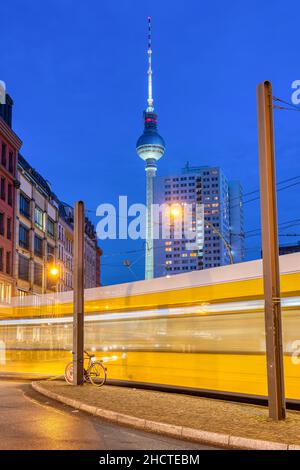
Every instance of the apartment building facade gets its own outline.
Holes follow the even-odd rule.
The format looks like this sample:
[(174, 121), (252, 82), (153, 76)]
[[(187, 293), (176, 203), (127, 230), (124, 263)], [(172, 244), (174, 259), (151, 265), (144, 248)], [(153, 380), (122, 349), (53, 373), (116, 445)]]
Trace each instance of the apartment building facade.
[[(65, 291), (73, 289), (73, 282), (74, 254), (73, 250), (74, 238), (74, 212), (72, 207), (65, 203), (60, 202), (59, 207), (58, 236), (58, 263), (60, 264), (64, 274), (63, 278), (61, 280), (60, 291)], [(98, 287), (100, 284), (100, 258), (102, 254), (101, 248), (97, 244), (97, 240), (94, 226), (86, 216), (85, 221), (84, 254), (85, 258), (85, 275), (84, 284), (86, 288)]]
[(31, 166), (20, 154), (18, 160), (18, 175), (19, 185), (16, 196), (16, 244), (15, 248), (16, 258), (15, 272), (17, 295), (22, 296), (30, 294), (41, 294), (54, 291), (56, 290), (56, 284), (49, 274), (49, 265), (56, 262), (58, 206), (52, 195), (51, 188), (43, 177), (35, 170)]
[(12, 110), (13, 102), (9, 95), (6, 93), (5, 84), (0, 81), (0, 303), (7, 303), (15, 293), (16, 287), (16, 283), (14, 275), (14, 267), (16, 262), (14, 249), (15, 243), (15, 196), (17, 180), (16, 179), (16, 167), (17, 155), (22, 144), (22, 142), (12, 129)]
[[(18, 162), (18, 177), (19, 185), (16, 198), (16, 265), (15, 274), (17, 295), (22, 296), (30, 294), (39, 294), (56, 291), (61, 292), (73, 290), (73, 271), (74, 267), (73, 252), (74, 235), (73, 218), (73, 208), (67, 204), (60, 201), (53, 192), (49, 184), (28, 162), (25, 158), (19, 155)], [(86, 217), (85, 232), (85, 288), (98, 286), (100, 282), (98, 278), (97, 262), (100, 267), (100, 256), (94, 228), (91, 222)], [(58, 267), (58, 276), (53, 278), (49, 268), (54, 265)]]

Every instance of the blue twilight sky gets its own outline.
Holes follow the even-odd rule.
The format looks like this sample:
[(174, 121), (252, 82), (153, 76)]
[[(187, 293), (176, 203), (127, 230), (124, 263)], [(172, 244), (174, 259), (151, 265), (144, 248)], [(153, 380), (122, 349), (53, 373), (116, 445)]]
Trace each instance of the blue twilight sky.
[[(142, 131), (142, 112), (146, 103), (147, 35), (147, 16), (152, 15), (153, 35), (154, 100), (159, 117), (159, 130), (167, 144), (165, 156), (159, 163), (158, 174), (162, 175), (179, 171), (188, 159), (192, 165), (217, 165), (222, 167), (229, 179), (240, 179), (246, 193), (258, 188), (257, 124), (256, 119), (256, 84), (265, 79), (272, 80), (274, 95), (291, 101), (291, 82), (300, 78), (299, 63), (299, 25), (298, 2), (274, 0), (215, 2), (163, 0), (85, 0), (11, 0), (1, 3), (1, 43), (0, 78), (7, 83), (7, 89), (14, 99), (14, 129), (24, 142), (22, 153), (41, 174), (52, 183), (53, 189), (61, 199), (70, 203), (83, 198), (88, 209), (93, 210), (102, 202), (116, 203), (119, 195), (128, 195), (130, 203), (144, 201), (145, 183), (144, 165), (135, 153), (135, 143)], [(143, 277), (142, 241), (108, 241), (103, 243), (102, 278), (103, 283), (116, 283)], [(275, 111), (278, 181), (300, 175), (300, 113), (286, 111)], [(299, 184), (279, 192), (279, 219), (283, 222), (299, 218)], [(245, 205), (245, 231), (256, 229), (260, 225), (258, 200)], [(248, 237), (246, 257), (250, 259), (260, 256), (260, 237)], [(132, 273), (121, 263), (126, 257), (135, 263)], [(300, 233), (299, 225), (288, 228), (287, 233)], [(290, 243), (298, 237), (288, 237), (281, 240)]]

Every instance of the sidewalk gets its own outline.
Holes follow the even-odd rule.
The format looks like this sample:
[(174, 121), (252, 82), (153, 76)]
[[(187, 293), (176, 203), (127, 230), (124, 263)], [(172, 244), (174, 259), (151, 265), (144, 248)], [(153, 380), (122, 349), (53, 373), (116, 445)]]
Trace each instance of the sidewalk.
[(73, 407), (96, 415), (105, 419), (141, 429), (165, 434), (179, 438), (226, 447), (245, 449), (300, 450), (300, 412), (294, 411), (289, 411), (285, 422), (274, 422), (268, 418), (268, 409), (263, 407), (177, 394), (113, 386), (105, 386), (99, 389), (91, 385), (86, 385), (79, 387), (73, 387), (62, 381), (47, 381), (33, 382), (32, 386), (36, 391)]

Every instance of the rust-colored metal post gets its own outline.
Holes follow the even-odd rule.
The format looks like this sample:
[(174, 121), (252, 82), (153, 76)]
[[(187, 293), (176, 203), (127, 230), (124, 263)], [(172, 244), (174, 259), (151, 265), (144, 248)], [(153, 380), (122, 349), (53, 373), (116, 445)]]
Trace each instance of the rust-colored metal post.
[(73, 385), (82, 385), (84, 377), (83, 375), (84, 357), (84, 230), (85, 226), (84, 205), (85, 204), (81, 201), (75, 203), (74, 216), (74, 295), (74, 307), (73, 330)]
[(279, 261), (278, 232), (276, 182), (273, 113), (272, 85), (269, 81), (265, 81), (257, 86), (258, 122), (259, 157), (260, 179), (261, 223), (262, 239), (265, 316), (266, 348), (268, 384), (269, 412), (270, 419), (278, 420), (285, 419), (285, 404), (282, 335)]

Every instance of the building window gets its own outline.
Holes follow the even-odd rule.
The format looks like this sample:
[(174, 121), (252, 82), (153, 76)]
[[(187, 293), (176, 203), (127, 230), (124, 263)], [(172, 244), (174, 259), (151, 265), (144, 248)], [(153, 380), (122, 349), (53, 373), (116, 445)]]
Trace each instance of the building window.
[(35, 235), (34, 240), (34, 254), (39, 257), (42, 257), (43, 255), (43, 242), (42, 238), (41, 238), (37, 235)]
[(59, 245), (59, 251), (58, 256), (60, 260), (64, 261), (64, 250), (63, 246)]
[(11, 299), (11, 286), (10, 284), (6, 284), (2, 282), (0, 284), (0, 302), (3, 303), (10, 303)]
[(54, 256), (54, 246), (53, 246), (48, 243), (47, 246), (47, 253), (48, 257), (53, 258)]
[(8, 186), (8, 205), (12, 206), (13, 204), (13, 195), (12, 184), (9, 183)]
[(25, 197), (21, 192), (20, 197), (20, 213), (25, 216), (25, 217), (30, 218), (30, 202), (29, 198)]
[(18, 289), (17, 295), (22, 299), (28, 296), (29, 294), (29, 292), (21, 290), (22, 289)]
[(9, 168), (8, 166), (9, 172), (13, 174), (14, 167), (13, 166), (13, 152), (9, 152)]
[(28, 281), (29, 279), (29, 259), (21, 255), (19, 255), (18, 272), (19, 277), (20, 279)]
[(23, 248), (28, 249), (29, 247), (29, 229), (28, 229), (24, 226), (21, 223), (19, 226), (19, 245)]
[(50, 237), (54, 238), (55, 234), (55, 224), (53, 220), (49, 217), (48, 216), (47, 223), (47, 233)]
[(11, 218), (7, 218), (7, 239), (11, 240), (12, 236), (12, 220)]
[(11, 274), (11, 252), (8, 251), (6, 254), (6, 272), (7, 274)]
[(4, 214), (2, 213), (0, 213), (0, 235), (2, 235), (3, 237), (4, 233)]
[(43, 224), (44, 216), (43, 212), (37, 205), (34, 210), (34, 222), (36, 226), (42, 230), (44, 230), (44, 222)]
[(42, 286), (43, 274), (43, 267), (41, 264), (35, 263), (34, 266), (34, 284), (39, 285), (37, 286)]
[(1, 194), (1, 198), (4, 202), (5, 200), (5, 178), (2, 178), (1, 176), (1, 190), (0, 188)]
[(6, 144), (2, 143), (1, 159), (1, 161), (2, 165), (6, 167)]

